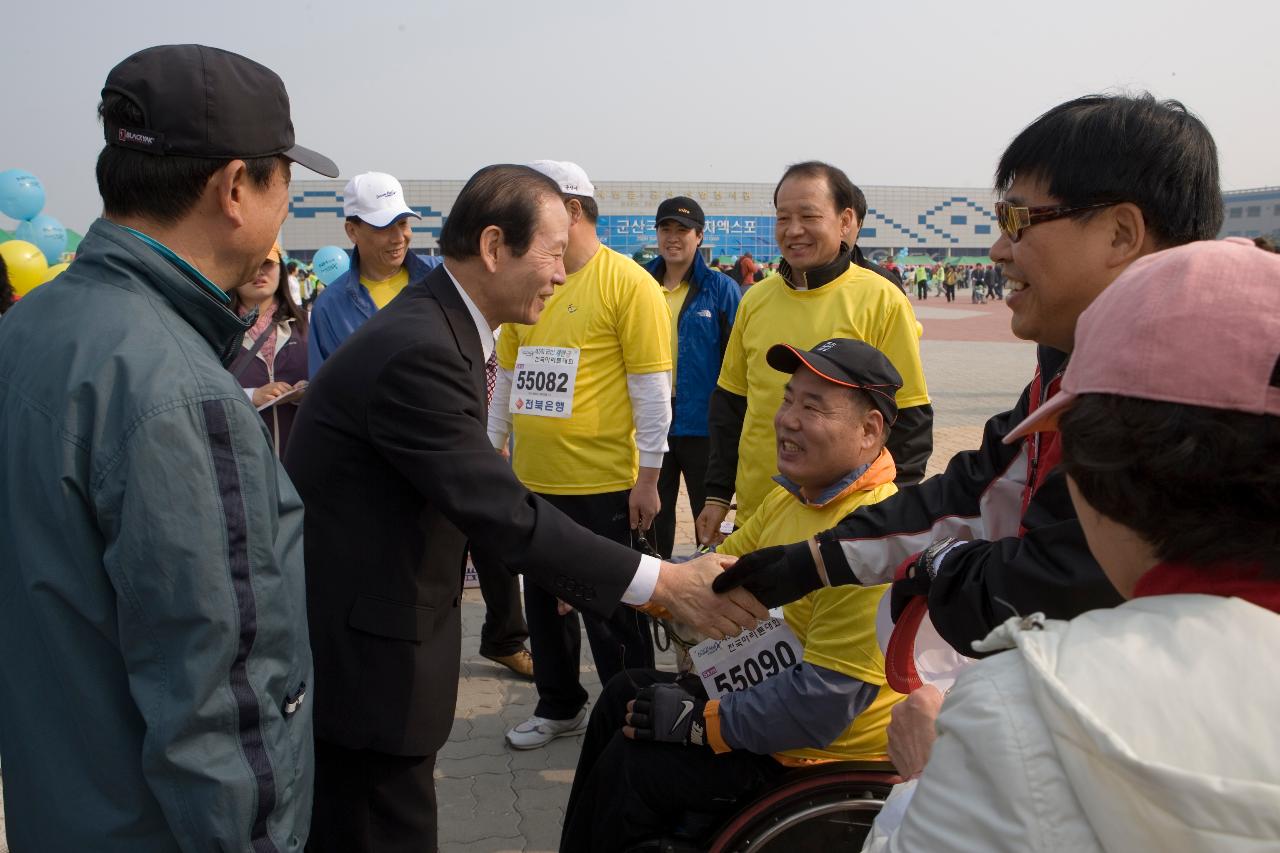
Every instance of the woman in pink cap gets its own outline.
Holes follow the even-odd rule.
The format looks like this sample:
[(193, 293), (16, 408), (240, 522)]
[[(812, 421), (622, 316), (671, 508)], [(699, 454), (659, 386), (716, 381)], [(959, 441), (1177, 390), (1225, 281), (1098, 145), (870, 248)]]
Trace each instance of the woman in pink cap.
[(1062, 621), (1024, 613), (1010, 618), (974, 648), (997, 653), (960, 675), (937, 720), (938, 737), (919, 783), (894, 790), (864, 850), (1235, 851), (1274, 849), (1280, 834), (1280, 692), (1273, 659), (1280, 631), (1280, 258), (1239, 239), (1185, 245), (1139, 259), (1082, 314), (1061, 392), (1005, 439), (1059, 428), (1071, 497), (1093, 554), (1127, 603)]

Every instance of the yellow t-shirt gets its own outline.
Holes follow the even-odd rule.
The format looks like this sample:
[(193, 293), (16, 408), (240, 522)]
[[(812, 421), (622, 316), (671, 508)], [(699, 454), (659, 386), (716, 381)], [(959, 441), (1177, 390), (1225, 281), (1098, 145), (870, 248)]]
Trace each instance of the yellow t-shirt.
[(405, 267), (401, 267), (395, 275), (383, 281), (373, 281), (361, 276), (360, 283), (366, 288), (379, 311), (383, 308), (402, 291), (409, 281), (409, 273)]
[(736, 473), (737, 523), (741, 525), (748, 521), (773, 486), (772, 477), (777, 474), (773, 420), (789, 376), (768, 366), (765, 355), (771, 346), (784, 342), (804, 351), (829, 338), (845, 337), (863, 341), (881, 350), (903, 377), (904, 384), (895, 397), (899, 409), (930, 403), (921, 363), (915, 314), (909, 300), (895, 285), (878, 275), (853, 264), (838, 278), (814, 290), (797, 290), (790, 288), (779, 274), (773, 274), (750, 288), (743, 297), (727, 347), (717, 385), (748, 400)]
[[(875, 620), (879, 603), (889, 584), (870, 587), (851, 585), (817, 590), (783, 608), (784, 617), (804, 647), (804, 661), (881, 687), (875, 699), (828, 747), (788, 750), (777, 754), (783, 758), (805, 761), (850, 760), (879, 760), (887, 757), (887, 727), (892, 706), (906, 697), (886, 685), (884, 660), (877, 640)], [(875, 503), (898, 491), (891, 481), (866, 490), (851, 488), (822, 506), (809, 506), (776, 484), (747, 523), (729, 537), (717, 548), (717, 552), (739, 556), (767, 546), (795, 543), (830, 528), (857, 507)]]
[(669, 290), (663, 285), (662, 289), (671, 317), (671, 331), (672, 383), (673, 395), (676, 385), (676, 374), (678, 363), (678, 325), (680, 312), (689, 292), (689, 285), (687, 281), (682, 281), (676, 288)]
[(631, 489), (639, 473), (633, 414), (626, 376), (671, 370), (670, 320), (667, 307), (651, 275), (629, 258), (602, 246), (583, 268), (568, 276), (565, 284), (556, 289), (535, 326), (507, 324), (496, 345), (499, 366), (513, 371), (520, 346), (575, 347), (580, 353), (569, 419), (515, 413), (513, 417), (514, 447), (513, 462), (515, 474), (530, 490), (550, 494), (595, 494)]

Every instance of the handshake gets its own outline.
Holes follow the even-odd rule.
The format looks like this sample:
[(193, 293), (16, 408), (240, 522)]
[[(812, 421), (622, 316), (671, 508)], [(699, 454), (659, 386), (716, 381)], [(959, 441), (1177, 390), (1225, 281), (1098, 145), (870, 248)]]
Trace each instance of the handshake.
[(649, 603), (639, 608), (644, 612), (690, 625), (703, 635), (712, 638), (727, 639), (769, 617), (768, 608), (793, 601), (824, 585), (814, 561), (808, 541), (793, 545), (765, 548), (739, 558), (713, 553), (679, 564), (664, 562)]

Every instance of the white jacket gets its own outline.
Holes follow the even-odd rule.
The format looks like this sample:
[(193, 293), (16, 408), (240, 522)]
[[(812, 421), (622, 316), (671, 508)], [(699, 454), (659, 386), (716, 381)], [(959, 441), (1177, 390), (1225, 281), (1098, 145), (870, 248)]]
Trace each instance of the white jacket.
[(1011, 650), (978, 663), (960, 676), (937, 720), (938, 738), (900, 826), (888, 836), (879, 824), (863, 851), (1097, 851), (1101, 852), (1280, 851), (1280, 616), (1238, 599), (1199, 594), (1136, 598), (1115, 609), (1089, 612), (1068, 622), (1044, 621), (1042, 629), (1026, 627), (1031, 620), (1010, 619), (986, 639)]

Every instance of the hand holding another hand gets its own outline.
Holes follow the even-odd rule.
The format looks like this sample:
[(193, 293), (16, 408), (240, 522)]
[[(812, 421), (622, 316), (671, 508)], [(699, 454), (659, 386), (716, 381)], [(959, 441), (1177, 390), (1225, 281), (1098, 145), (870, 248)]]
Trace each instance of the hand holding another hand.
[(650, 603), (665, 607), (675, 621), (691, 625), (703, 635), (714, 638), (728, 638), (756, 625), (761, 620), (768, 618), (768, 610), (752, 595), (744, 589), (735, 589), (723, 595), (715, 594), (711, 588), (712, 581), (736, 558), (712, 553), (681, 564), (663, 563)]

